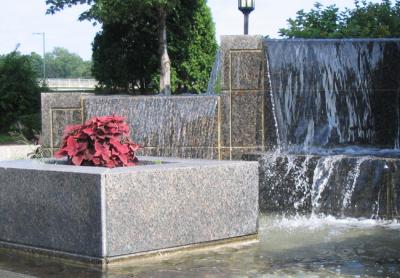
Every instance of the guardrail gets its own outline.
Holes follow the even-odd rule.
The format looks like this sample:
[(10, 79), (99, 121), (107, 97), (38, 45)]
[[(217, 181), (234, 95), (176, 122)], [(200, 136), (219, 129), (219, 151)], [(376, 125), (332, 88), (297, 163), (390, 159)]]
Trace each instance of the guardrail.
[(96, 86), (99, 83), (94, 79), (89, 79), (73, 78), (69, 79), (57, 78), (50, 78), (46, 79), (47, 86), (52, 90), (60, 91), (73, 90), (94, 90)]

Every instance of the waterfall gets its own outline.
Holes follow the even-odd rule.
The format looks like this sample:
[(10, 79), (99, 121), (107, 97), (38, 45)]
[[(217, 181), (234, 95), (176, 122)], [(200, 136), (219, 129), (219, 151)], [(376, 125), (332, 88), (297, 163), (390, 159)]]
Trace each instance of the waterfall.
[(268, 63), (267, 78), (270, 82), (271, 99), (274, 104), (274, 120), (277, 124), (281, 148), (286, 149), (290, 148), (305, 149), (324, 146), (371, 145), (393, 148), (398, 140), (399, 134), (398, 91), (400, 87), (400, 41), (391, 39), (359, 40), (272, 40), (266, 39), (265, 46)]
[(337, 155), (326, 156), (316, 155), (301, 155), (276, 152), (263, 153), (259, 158), (260, 166), (260, 210), (266, 212), (280, 212), (286, 214), (299, 214), (304, 213), (318, 215), (322, 214), (340, 217), (387, 218), (398, 218), (400, 206), (400, 174), (396, 170), (400, 165), (400, 160), (389, 158), (379, 158), (371, 156), (359, 156)]
[(221, 58), (221, 51), (219, 48), (216, 53), (216, 54), (213, 66), (210, 74), (207, 91), (206, 94), (209, 95), (215, 94), (218, 89), (217, 86), (218, 83), (219, 85), (220, 80)]
[(135, 142), (138, 142), (147, 148), (151, 155), (164, 156), (213, 158), (216, 156), (214, 148), (217, 140), (217, 96), (178, 96), (168, 97), (150, 96), (146, 97), (134, 96), (96, 96), (84, 98), (84, 103), (85, 119), (95, 116), (110, 115), (115, 114), (126, 117), (130, 126), (132, 138)]

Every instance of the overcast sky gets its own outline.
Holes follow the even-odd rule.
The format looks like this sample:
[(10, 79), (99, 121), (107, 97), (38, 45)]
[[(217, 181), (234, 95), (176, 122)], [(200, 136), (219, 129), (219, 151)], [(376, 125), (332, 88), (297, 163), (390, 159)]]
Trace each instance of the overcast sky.
[[(76, 19), (85, 8), (83, 5), (67, 9), (54, 15), (45, 15), (46, 8), (45, 0), (14, 0), (10, 1), (0, 0), (0, 54), (9, 53), (20, 43), (19, 50), (24, 53), (36, 52), (41, 54), (43, 50), (42, 45), (42, 36), (33, 34), (34, 32), (46, 32), (46, 51), (50, 51), (55, 47), (60, 46), (66, 48), (70, 51), (78, 54), (85, 59), (91, 59), (91, 43), (99, 27), (94, 27), (90, 22), (80, 22)], [(256, 0), (256, 9), (250, 16), (249, 34), (269, 35), (273, 38), (277, 38), (279, 28), (286, 27), (286, 20), (291, 17), (295, 17), (297, 11), (301, 9), (309, 10), (317, 0)], [(241, 34), (243, 30), (243, 16), (237, 8), (237, 0), (207, 0), (212, 12), (214, 21), (216, 25), (217, 39), (222, 34)], [(336, 4), (339, 8), (348, 7), (353, 7), (353, 0), (318, 0), (325, 5)], [(373, 2), (381, 2), (378, 0), (373, 0)]]

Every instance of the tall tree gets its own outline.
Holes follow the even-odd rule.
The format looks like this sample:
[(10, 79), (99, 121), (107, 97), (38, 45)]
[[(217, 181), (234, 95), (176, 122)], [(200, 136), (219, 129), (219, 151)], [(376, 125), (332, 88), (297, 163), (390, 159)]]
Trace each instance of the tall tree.
[(317, 2), (309, 12), (302, 10), (298, 11), (295, 19), (288, 19), (288, 28), (282, 28), (279, 32), (281, 36), (288, 38), (319, 38), (380, 37), (400, 37), (400, 1), (396, 0), (393, 5), (390, 0), (383, 0), (379, 3), (373, 3), (365, 1), (354, 0), (355, 8), (351, 9), (347, 8), (341, 12), (334, 4), (326, 7)]
[(92, 5), (90, 9), (83, 13), (80, 18), (83, 19), (93, 19), (103, 23), (107, 23), (124, 22), (132, 16), (131, 10), (137, 11), (137, 13), (145, 14), (154, 18), (157, 19), (158, 35), (160, 62), (160, 93), (167, 95), (171, 94), (171, 64), (168, 53), (167, 36), (167, 31), (166, 26), (167, 18), (174, 10), (179, 0), (46, 0), (46, 4), (49, 5), (48, 13), (54, 13), (67, 7), (79, 4), (87, 4)]
[[(101, 84), (111, 89), (147, 92), (154, 90), (154, 85), (159, 83), (154, 77), (158, 67), (157, 56), (157, 24), (152, 16), (132, 16), (123, 23), (103, 24), (103, 30), (96, 35), (93, 46), (93, 64), (94, 75)], [(169, 54), (172, 60), (171, 69), (171, 85), (174, 92), (203, 92), (207, 86), (208, 80), (217, 46), (215, 38), (215, 32), (210, 10), (207, 5), (205, 0), (185, 0), (178, 3), (173, 14), (167, 19), (167, 29), (169, 36)], [(134, 14), (135, 10), (130, 12)]]

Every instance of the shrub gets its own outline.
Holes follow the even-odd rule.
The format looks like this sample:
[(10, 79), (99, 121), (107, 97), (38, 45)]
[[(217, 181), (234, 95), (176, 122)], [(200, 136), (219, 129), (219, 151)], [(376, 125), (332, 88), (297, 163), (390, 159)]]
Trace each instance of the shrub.
[(128, 138), (129, 134), (129, 128), (125, 121), (125, 118), (117, 116), (104, 116), (102, 117), (93, 117), (84, 124), (80, 125), (67, 126), (64, 132), (63, 144), (61, 149), (55, 153), (55, 157), (60, 157), (67, 156), (69, 161), (75, 165), (100, 166), (111, 168), (122, 166), (130, 166), (135, 165), (138, 161), (135, 153), (140, 147)]
[(36, 141), (37, 137), (37, 136), (40, 132), (41, 128), (41, 114), (39, 113), (33, 113), (35, 114), (22, 115), (17, 117), (15, 122), (10, 126), (9, 131), (14, 134), (16, 133), (21, 134), (29, 141)]
[(15, 51), (11, 53), (1, 57), (0, 58), (0, 131), (8, 131), (9, 127), (19, 115), (23, 115), (37, 113), (40, 111), (40, 89), (29, 56), (23, 55)]

